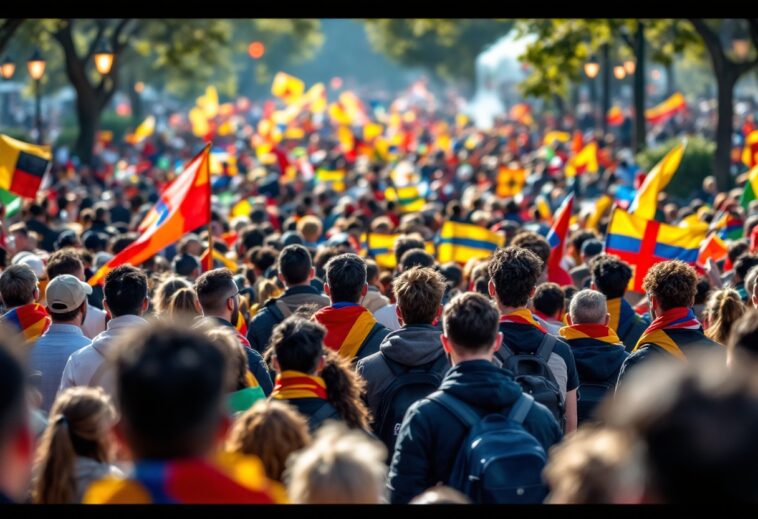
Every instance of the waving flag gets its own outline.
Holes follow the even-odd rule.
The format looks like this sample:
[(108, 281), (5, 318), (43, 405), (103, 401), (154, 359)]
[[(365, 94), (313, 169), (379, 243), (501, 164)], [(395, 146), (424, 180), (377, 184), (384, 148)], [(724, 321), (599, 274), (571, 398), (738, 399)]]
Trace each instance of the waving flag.
[(114, 257), (91, 277), (89, 284), (93, 286), (101, 282), (108, 273), (117, 266), (127, 263), (139, 265), (197, 228), (208, 224), (210, 220), (211, 189), (209, 167), (209, 144), (189, 162), (182, 173), (161, 193), (160, 199), (148, 215), (147, 225), (138, 239)]
[(417, 186), (408, 186), (406, 187), (398, 187), (400, 188), (390, 187), (386, 188), (385, 195), (387, 200), (396, 201), (403, 213), (416, 212), (422, 210), (426, 202), (424, 198), (421, 195)]
[(604, 194), (595, 201), (592, 212), (588, 217), (585, 223), (585, 229), (597, 229), (601, 219), (606, 214), (613, 204), (613, 199), (610, 195)]
[(440, 263), (455, 261), (459, 263), (464, 263), (473, 258), (486, 258), (491, 256), (497, 248), (504, 246), (505, 239), (503, 235), (491, 231), (479, 226), (448, 221), (443, 224), (437, 249), (437, 256)]
[(629, 207), (629, 213), (633, 214), (644, 219), (650, 220), (654, 219), (658, 201), (658, 194), (666, 187), (677, 170), (680, 164), (686, 148), (687, 141), (685, 140), (676, 146), (665, 155), (660, 162), (655, 165), (647, 175), (641, 187), (638, 189), (634, 199)]
[(543, 145), (548, 146), (557, 141), (564, 143), (570, 141), (571, 137), (570, 133), (562, 131), (550, 131), (545, 134), (543, 140)]
[[(748, 180), (744, 187), (742, 195), (740, 200), (740, 204), (743, 208), (748, 209), (749, 203), (757, 198), (758, 198), (758, 163), (755, 163), (749, 173)], [(757, 131), (753, 133), (758, 133)]]
[(624, 115), (622, 109), (617, 106), (613, 106), (609, 111), (607, 115), (607, 119), (608, 125), (613, 126), (619, 126), (623, 123), (624, 119)]
[[(396, 266), (396, 258), (394, 252), (394, 248), (395, 242), (403, 235), (397, 234), (390, 234), (370, 233), (361, 235), (361, 246), (360, 255), (363, 257), (371, 257), (376, 261), (377, 265), (383, 268), (394, 269)], [(435, 247), (433, 243), (427, 241), (425, 244), (425, 251), (431, 255), (435, 255)]]
[(496, 194), (500, 197), (512, 197), (521, 192), (525, 183), (527, 174), (526, 169), (514, 169), (505, 167), (501, 167), (498, 172)]
[(571, 157), (566, 164), (565, 172), (567, 177), (572, 177), (586, 172), (591, 173), (597, 173), (599, 169), (598, 158), (598, 148), (596, 142), (591, 142), (582, 148), (580, 152)]
[(720, 238), (723, 239), (737, 240), (743, 237), (744, 229), (744, 222), (738, 217), (728, 212), (726, 213), (722, 213), (720, 216), (714, 217), (714, 222), (710, 227), (711, 230), (717, 230)]
[(746, 137), (741, 158), (743, 163), (748, 167), (752, 168), (758, 165), (758, 130), (753, 130)]
[(305, 83), (300, 79), (280, 71), (275, 76), (272, 84), (271, 91), (272, 95), (284, 100), (286, 102), (292, 102), (298, 100), (303, 94), (305, 90)]
[(332, 170), (324, 168), (318, 168), (316, 171), (315, 178), (316, 182), (329, 184), (332, 189), (337, 192), (343, 192), (345, 189), (345, 180), (346, 172), (343, 170)]
[(699, 250), (698, 257), (696, 263), (699, 266), (704, 267), (706, 264), (708, 259), (712, 259), (713, 261), (717, 262), (727, 257), (728, 250), (727, 246), (716, 234), (712, 234), (704, 241)]
[(44, 175), (51, 165), (52, 155), (49, 146), (40, 146), (26, 143), (12, 138), (6, 135), (0, 134), (0, 189), (4, 189), (21, 197), (34, 198), (42, 182)]
[(678, 113), (686, 110), (686, 102), (683, 95), (678, 91), (661, 103), (652, 108), (645, 110), (645, 115), (646, 121), (650, 124), (657, 124), (664, 123)]
[(13, 216), (19, 212), (21, 208), (21, 197), (17, 196), (10, 192), (4, 189), (0, 189), (0, 203), (2, 203), (5, 208), (5, 217), (9, 218)]
[(154, 133), (156, 125), (156, 120), (154, 116), (150, 115), (135, 129), (134, 133), (128, 134), (125, 139), (129, 144), (139, 144)]
[(698, 258), (700, 246), (705, 238), (705, 232), (701, 230), (676, 227), (630, 214), (617, 207), (613, 213), (606, 237), (605, 252), (617, 255), (633, 267), (633, 276), (630, 282), (629, 290), (642, 293), (642, 281), (651, 266), (662, 261), (678, 259), (693, 265)]
[(556, 212), (554, 223), (547, 235), (547, 240), (551, 247), (551, 251), (548, 261), (547, 268), (548, 280), (557, 283), (562, 286), (574, 284), (568, 272), (561, 266), (561, 262), (564, 255), (570, 221), (573, 209), (574, 193), (570, 193), (562, 203)]

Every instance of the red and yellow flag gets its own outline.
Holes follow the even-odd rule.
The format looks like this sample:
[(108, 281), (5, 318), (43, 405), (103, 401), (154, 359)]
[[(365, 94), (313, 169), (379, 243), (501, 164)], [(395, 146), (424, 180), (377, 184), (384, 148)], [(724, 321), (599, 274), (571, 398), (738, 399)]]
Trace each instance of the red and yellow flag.
[(187, 233), (209, 223), (210, 219), (211, 188), (209, 166), (210, 143), (189, 162), (182, 173), (162, 192), (159, 200), (150, 213), (150, 220), (143, 233), (137, 240), (114, 257), (91, 277), (89, 284), (93, 286), (101, 282), (110, 271), (120, 265), (127, 263), (139, 265), (183, 237)]
[(647, 122), (651, 124), (659, 124), (665, 122), (676, 114), (685, 110), (686, 110), (686, 102), (684, 96), (679, 92), (677, 92), (656, 106), (645, 111), (645, 117)]
[(596, 142), (590, 142), (577, 153), (569, 159), (566, 165), (565, 172), (567, 177), (572, 177), (586, 172), (591, 173), (597, 173), (599, 169), (598, 156), (598, 148)]

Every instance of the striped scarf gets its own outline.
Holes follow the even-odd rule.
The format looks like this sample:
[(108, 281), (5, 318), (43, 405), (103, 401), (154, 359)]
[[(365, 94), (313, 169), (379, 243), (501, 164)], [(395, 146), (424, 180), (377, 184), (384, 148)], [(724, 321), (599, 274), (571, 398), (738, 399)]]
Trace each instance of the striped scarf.
[(520, 308), (508, 314), (501, 316), (500, 321), (502, 323), (513, 323), (530, 325), (535, 327), (544, 334), (548, 333), (546, 329), (538, 322), (535, 319), (531, 312), (525, 308)]
[(276, 376), (276, 382), (271, 397), (276, 399), (285, 400), (307, 398), (319, 398), (323, 400), (327, 400), (326, 385), (324, 381), (321, 377), (308, 375), (302, 372), (291, 370), (287, 370)]
[(593, 339), (615, 346), (619, 346), (623, 347), (619, 338), (614, 330), (608, 326), (600, 324), (578, 324), (570, 326), (562, 327), (559, 331), (559, 335), (566, 340), (585, 339)]
[(665, 331), (669, 329), (685, 329), (702, 331), (702, 328), (692, 309), (684, 307), (677, 307), (668, 310), (654, 320), (642, 335), (632, 351), (634, 354), (643, 344), (652, 343), (660, 347), (673, 356), (681, 360), (686, 360), (686, 357), (678, 346)]
[(364, 307), (356, 304), (338, 303), (332, 306), (323, 308), (314, 314), (314, 319), (325, 327), (328, 331), (323, 342), (327, 347), (338, 352), (341, 357), (352, 360), (356, 355), (376, 323), (377, 322), (372, 313)]
[(2, 317), (2, 321), (14, 327), (19, 333), (23, 335), (25, 342), (29, 343), (34, 341), (46, 332), (52, 322), (46, 310), (42, 305), (35, 303), (25, 305), (14, 308), (6, 313)]

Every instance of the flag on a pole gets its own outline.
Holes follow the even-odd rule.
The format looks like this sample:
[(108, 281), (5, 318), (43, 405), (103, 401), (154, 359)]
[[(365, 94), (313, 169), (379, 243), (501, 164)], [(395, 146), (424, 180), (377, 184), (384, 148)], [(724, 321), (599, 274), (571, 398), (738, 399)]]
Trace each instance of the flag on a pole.
[(505, 239), (503, 235), (491, 231), (480, 226), (446, 221), (441, 229), (439, 243), (437, 249), (437, 258), (440, 263), (455, 261), (459, 263), (464, 263), (473, 258), (486, 258), (491, 256), (497, 248), (504, 246)]
[(680, 164), (686, 148), (687, 141), (685, 139), (666, 154), (650, 171), (645, 178), (643, 183), (637, 191), (634, 199), (629, 207), (629, 213), (648, 220), (654, 220), (658, 201), (658, 194), (666, 187), (677, 170)]
[(40, 146), (26, 143), (12, 138), (6, 135), (0, 134), (0, 188), (20, 196), (28, 198), (35, 198), (44, 176), (51, 164), (52, 154), (49, 146)]
[(416, 212), (423, 209), (426, 202), (424, 198), (421, 195), (417, 186), (396, 187), (389, 187), (385, 189), (385, 196), (387, 200), (396, 201), (402, 213)]
[(549, 281), (557, 283), (562, 286), (572, 285), (573, 281), (570, 275), (561, 265), (561, 261), (564, 256), (569, 226), (573, 208), (574, 194), (572, 191), (565, 199), (556, 212), (553, 225), (547, 235), (547, 240), (551, 247), (551, 250), (546, 267)]
[(566, 165), (565, 172), (567, 177), (572, 177), (586, 172), (591, 173), (597, 173), (599, 169), (598, 158), (598, 148), (596, 142), (591, 142), (585, 146), (577, 153), (569, 159)]
[(686, 110), (686, 102), (683, 95), (679, 92), (677, 92), (659, 104), (649, 109), (645, 110), (645, 115), (646, 121), (650, 124), (657, 124), (664, 123), (678, 113)]

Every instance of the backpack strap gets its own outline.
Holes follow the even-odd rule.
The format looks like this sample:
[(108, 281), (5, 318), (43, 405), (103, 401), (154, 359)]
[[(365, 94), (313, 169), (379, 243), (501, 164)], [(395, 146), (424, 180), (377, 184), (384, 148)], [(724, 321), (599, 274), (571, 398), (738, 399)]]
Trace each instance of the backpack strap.
[(462, 401), (440, 390), (437, 390), (426, 398), (437, 403), (446, 409), (465, 425), (467, 429), (472, 427), (481, 420), (481, 417), (472, 409)]
[(546, 333), (543, 338), (535, 354), (540, 358), (546, 363), (548, 362), (551, 355), (554, 349), (557, 339), (552, 334)]
[(332, 415), (332, 407), (328, 401), (325, 401), (323, 405), (311, 416), (311, 421), (314, 423), (319, 423), (327, 418)]
[(522, 393), (518, 400), (514, 404), (508, 416), (508, 419), (513, 420), (518, 423), (522, 424), (534, 404), (534, 399), (530, 394)]

